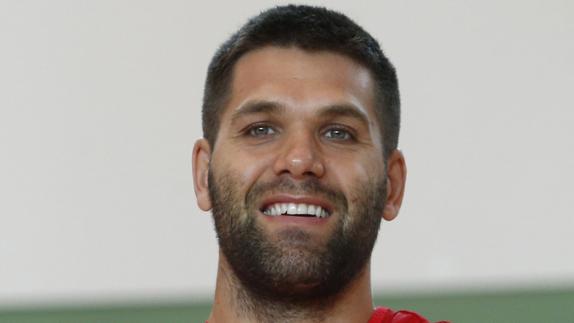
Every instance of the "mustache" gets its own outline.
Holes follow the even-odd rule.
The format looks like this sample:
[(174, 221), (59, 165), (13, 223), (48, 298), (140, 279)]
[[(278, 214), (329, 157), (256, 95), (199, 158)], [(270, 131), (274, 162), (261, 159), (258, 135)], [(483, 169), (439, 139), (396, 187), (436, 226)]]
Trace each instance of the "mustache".
[(258, 198), (264, 194), (285, 193), (295, 195), (309, 195), (318, 196), (328, 200), (338, 207), (346, 211), (348, 204), (345, 195), (340, 191), (320, 182), (317, 178), (310, 177), (302, 181), (298, 181), (296, 182), (287, 177), (280, 177), (276, 179), (268, 182), (257, 183), (247, 192), (245, 199), (245, 205), (252, 205)]

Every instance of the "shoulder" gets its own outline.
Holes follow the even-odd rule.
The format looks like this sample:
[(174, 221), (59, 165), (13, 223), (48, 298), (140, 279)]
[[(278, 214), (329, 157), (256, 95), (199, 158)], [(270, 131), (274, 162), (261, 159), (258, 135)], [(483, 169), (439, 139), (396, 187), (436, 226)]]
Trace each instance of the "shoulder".
[[(427, 319), (415, 312), (406, 310), (394, 311), (388, 308), (382, 307), (376, 307), (368, 323), (431, 323)], [(450, 323), (447, 321), (439, 321), (438, 323)]]

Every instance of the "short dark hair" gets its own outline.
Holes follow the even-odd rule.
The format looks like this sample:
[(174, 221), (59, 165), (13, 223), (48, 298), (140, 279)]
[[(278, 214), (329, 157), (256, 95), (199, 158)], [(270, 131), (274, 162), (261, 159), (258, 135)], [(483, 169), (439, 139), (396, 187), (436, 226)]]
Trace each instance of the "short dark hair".
[(345, 55), (369, 69), (375, 81), (376, 112), (382, 132), (385, 158), (397, 147), (400, 124), (400, 99), (395, 69), (383, 53), (377, 41), (368, 33), (345, 15), (325, 8), (300, 5), (286, 5), (269, 9), (252, 18), (223, 44), (215, 54), (208, 68), (202, 111), (203, 135), (212, 147), (216, 144), (221, 115), (230, 95), (230, 89), (234, 64), (247, 52), (267, 46), (289, 47), (293, 46), (310, 51), (330, 51)]

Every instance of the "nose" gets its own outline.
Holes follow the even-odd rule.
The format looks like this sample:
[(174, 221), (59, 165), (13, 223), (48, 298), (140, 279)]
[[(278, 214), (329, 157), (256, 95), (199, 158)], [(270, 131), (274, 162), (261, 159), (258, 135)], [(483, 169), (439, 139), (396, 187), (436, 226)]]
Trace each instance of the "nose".
[(300, 133), (289, 136), (284, 144), (281, 148), (280, 152), (273, 166), (276, 175), (288, 174), (296, 179), (302, 179), (308, 176), (312, 176), (320, 178), (324, 175), (325, 171), (324, 161), (322, 159), (321, 153), (315, 139), (312, 135), (301, 132)]

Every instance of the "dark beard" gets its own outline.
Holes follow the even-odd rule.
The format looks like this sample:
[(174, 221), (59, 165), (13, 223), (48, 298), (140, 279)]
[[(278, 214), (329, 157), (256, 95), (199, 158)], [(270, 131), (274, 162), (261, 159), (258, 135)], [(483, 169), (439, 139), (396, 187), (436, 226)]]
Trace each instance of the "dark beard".
[[(385, 179), (381, 178), (356, 188), (353, 214), (349, 214), (348, 202), (343, 193), (323, 185), (315, 177), (296, 184), (284, 176), (272, 182), (255, 184), (247, 194), (244, 202), (234, 188), (241, 186), (238, 177), (228, 173), (215, 174), (209, 169), (209, 188), (215, 225), (220, 247), (236, 277), (249, 296), (270, 303), (297, 306), (334, 298), (340, 292), (364, 269), (369, 259), (378, 234), (386, 193)], [(256, 215), (258, 211), (255, 203), (263, 192), (284, 192), (320, 196), (330, 201), (337, 213), (337, 222), (335, 228), (326, 242), (322, 244), (315, 243), (306, 231), (296, 228), (285, 229), (271, 237), (258, 225)]]

